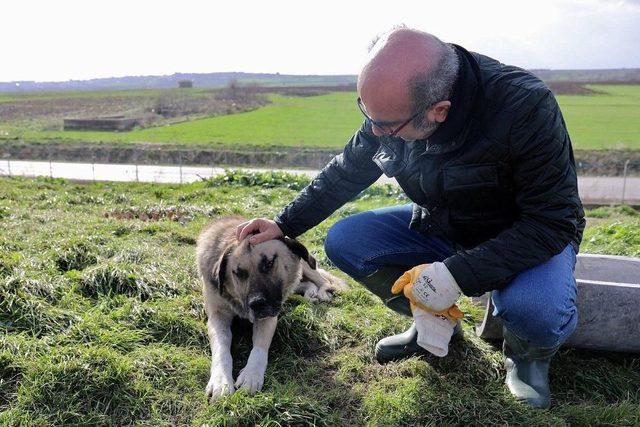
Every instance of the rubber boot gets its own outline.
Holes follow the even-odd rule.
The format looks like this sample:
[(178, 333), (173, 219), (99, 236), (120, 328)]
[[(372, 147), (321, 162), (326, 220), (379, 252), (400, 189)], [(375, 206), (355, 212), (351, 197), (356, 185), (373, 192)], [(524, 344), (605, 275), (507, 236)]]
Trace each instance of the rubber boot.
[[(379, 269), (371, 275), (358, 280), (372, 292), (382, 299), (383, 303), (389, 308), (401, 314), (408, 316), (412, 316), (410, 305), (408, 299), (401, 294), (395, 295), (391, 293), (391, 287), (395, 282), (409, 267), (405, 267), (387, 266)], [(375, 356), (379, 363), (384, 364), (392, 361), (396, 361), (418, 355), (429, 355), (429, 352), (417, 344), (417, 330), (414, 322), (411, 327), (402, 333), (384, 338), (377, 343), (375, 347)], [(459, 321), (454, 330), (454, 335), (462, 335), (462, 329)]]
[(403, 294), (392, 294), (391, 289), (396, 280), (408, 269), (408, 267), (390, 266), (386, 266), (379, 269), (372, 274), (357, 281), (362, 284), (370, 291), (381, 298), (382, 302), (389, 308), (401, 314), (412, 317), (409, 301)]
[(506, 378), (505, 383), (511, 392), (517, 399), (537, 408), (546, 409), (550, 408), (550, 392), (548, 374), (551, 360), (561, 345), (547, 348), (534, 346), (525, 340), (518, 337), (504, 327), (503, 332), (503, 350), (505, 357)]

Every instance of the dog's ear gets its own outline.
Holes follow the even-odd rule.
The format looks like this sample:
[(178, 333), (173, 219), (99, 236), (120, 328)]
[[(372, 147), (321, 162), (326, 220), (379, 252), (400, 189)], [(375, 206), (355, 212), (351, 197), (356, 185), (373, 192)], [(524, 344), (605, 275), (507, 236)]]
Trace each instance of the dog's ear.
[(306, 261), (312, 269), (316, 270), (316, 259), (312, 256), (304, 245), (295, 239), (290, 238), (285, 236), (286, 237), (280, 238), (291, 251), (293, 253), (298, 256), (302, 259)]
[(226, 280), (226, 272), (228, 260), (231, 250), (228, 248), (214, 265), (211, 274), (212, 275), (211, 280), (215, 285), (220, 294), (222, 294), (225, 280)]

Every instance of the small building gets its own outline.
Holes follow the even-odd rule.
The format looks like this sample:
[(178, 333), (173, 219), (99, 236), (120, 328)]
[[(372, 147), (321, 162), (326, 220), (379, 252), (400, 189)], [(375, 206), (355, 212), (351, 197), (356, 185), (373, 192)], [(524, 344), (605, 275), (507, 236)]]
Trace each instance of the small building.
[(193, 81), (191, 80), (180, 80), (178, 83), (179, 88), (193, 88)]

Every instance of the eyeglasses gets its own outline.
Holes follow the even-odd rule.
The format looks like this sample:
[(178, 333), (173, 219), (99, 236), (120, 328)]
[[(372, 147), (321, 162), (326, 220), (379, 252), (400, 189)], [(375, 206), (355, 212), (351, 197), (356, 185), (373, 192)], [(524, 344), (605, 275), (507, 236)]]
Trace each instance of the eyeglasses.
[(374, 125), (382, 131), (386, 136), (393, 137), (396, 135), (405, 127), (422, 113), (422, 111), (417, 112), (395, 129), (387, 124), (377, 122), (370, 118), (366, 113), (360, 97), (357, 97), (357, 104), (364, 117), (368, 120)]

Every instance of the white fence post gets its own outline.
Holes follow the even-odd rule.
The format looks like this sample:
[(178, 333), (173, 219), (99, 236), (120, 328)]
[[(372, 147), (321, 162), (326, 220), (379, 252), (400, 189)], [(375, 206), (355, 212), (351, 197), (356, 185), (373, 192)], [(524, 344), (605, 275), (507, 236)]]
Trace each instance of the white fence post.
[(139, 155), (137, 148), (134, 148), (134, 154), (135, 172), (136, 181), (138, 184), (139, 180), (138, 159), (138, 155)]
[(630, 158), (625, 161), (623, 173), (623, 184), (622, 189), (621, 204), (624, 203), (626, 190), (627, 175), (629, 162), (630, 162)]

